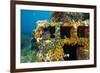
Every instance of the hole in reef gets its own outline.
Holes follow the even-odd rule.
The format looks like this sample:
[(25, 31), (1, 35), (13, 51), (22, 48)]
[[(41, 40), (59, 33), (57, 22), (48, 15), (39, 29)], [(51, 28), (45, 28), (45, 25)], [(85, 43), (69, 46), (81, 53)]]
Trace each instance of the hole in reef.
[(80, 45), (75, 44), (77, 45), (68, 45), (64, 44), (63, 48), (64, 52), (64, 60), (78, 60), (78, 53), (77, 52), (80, 46)]

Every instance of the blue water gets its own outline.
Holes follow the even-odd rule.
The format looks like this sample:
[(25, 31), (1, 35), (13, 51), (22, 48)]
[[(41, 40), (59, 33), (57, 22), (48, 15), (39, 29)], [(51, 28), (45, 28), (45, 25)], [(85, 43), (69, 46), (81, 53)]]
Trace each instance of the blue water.
[(45, 20), (50, 21), (52, 13), (51, 11), (45, 11), (31, 10), (21, 10), (21, 32), (28, 33), (32, 33), (32, 30), (36, 28), (36, 22), (39, 20)]

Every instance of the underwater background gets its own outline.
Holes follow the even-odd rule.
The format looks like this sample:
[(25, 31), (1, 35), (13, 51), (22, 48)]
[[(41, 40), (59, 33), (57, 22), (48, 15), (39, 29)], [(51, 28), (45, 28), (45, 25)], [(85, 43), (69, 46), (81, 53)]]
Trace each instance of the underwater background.
[(20, 14), (21, 16), (21, 58), (20, 62), (24, 63), (33, 62), (46, 62), (59, 61), (76, 60), (85, 60), (89, 59), (89, 29), (90, 21), (89, 23), (90, 17), (89, 13), (73, 12), (63, 12), (49, 11), (31, 10), (24, 10), (22, 9)]

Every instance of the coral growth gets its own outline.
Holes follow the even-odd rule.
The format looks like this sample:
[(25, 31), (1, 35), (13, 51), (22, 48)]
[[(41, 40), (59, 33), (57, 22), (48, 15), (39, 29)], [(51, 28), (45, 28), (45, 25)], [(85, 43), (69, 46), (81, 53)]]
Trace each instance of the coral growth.
[[(45, 20), (41, 20), (37, 21), (37, 26), (35, 30), (34, 29), (34, 33), (32, 33), (33, 36), (31, 41), (32, 47), (31, 46), (31, 51), (29, 51), (28, 55), (24, 57), (28, 60), (30, 59), (30, 62), (48, 62), (59, 61), (63, 61), (68, 59), (72, 60), (76, 59), (74, 60), (84, 60), (89, 59), (89, 47), (90, 49), (89, 44), (90, 46), (89, 41), (90, 43), (89, 38), (89, 32), (85, 31), (86, 28), (86, 30), (88, 29), (89, 31), (89, 28), (86, 27), (89, 27), (89, 22), (84, 20), (83, 22), (84, 17), (85, 18), (84, 15), (86, 14), (81, 13), (69, 12), (63, 13), (65, 12), (53, 12), (52, 17), (50, 22), (49, 22)], [(73, 48), (74, 46), (73, 52), (72, 50), (65, 53), (65, 50), (69, 50), (67, 49)], [(73, 53), (75, 52), (76, 56), (76, 58), (71, 58)], [(81, 25), (81, 27), (82, 27), (80, 31), (80, 32), (84, 32), (82, 33), (78, 33), (78, 31), (77, 31)], [(22, 56), (22, 62), (27, 62), (29, 61), (26, 61), (25, 61), (23, 57)], [(64, 45), (66, 45), (70, 47), (71, 48), (66, 47), (64, 49)], [(32, 57), (31, 60), (29, 57)], [(87, 19), (89, 20), (89, 18), (85, 19), (88, 20)], [(84, 26), (84, 31), (83, 29)], [(88, 34), (83, 34), (86, 33)], [(71, 51), (72, 53), (70, 53)]]

